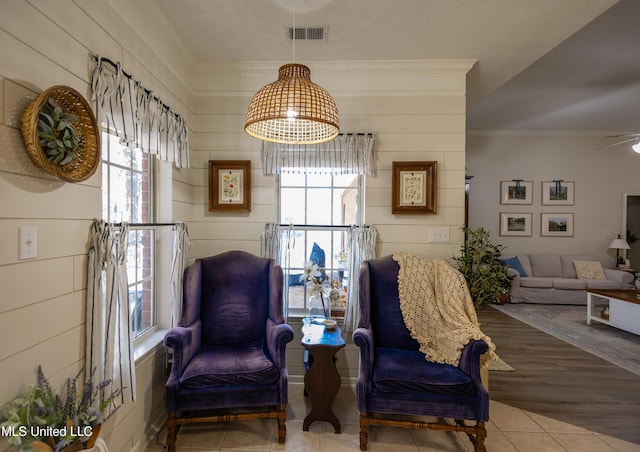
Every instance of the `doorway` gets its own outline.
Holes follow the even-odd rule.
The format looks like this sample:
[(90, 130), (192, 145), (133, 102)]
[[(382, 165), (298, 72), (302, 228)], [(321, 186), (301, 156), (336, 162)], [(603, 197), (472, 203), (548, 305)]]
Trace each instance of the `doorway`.
[(625, 231), (625, 238), (630, 247), (625, 256), (630, 260), (631, 267), (640, 272), (640, 194), (629, 194), (625, 193), (623, 197), (623, 214), (622, 231)]

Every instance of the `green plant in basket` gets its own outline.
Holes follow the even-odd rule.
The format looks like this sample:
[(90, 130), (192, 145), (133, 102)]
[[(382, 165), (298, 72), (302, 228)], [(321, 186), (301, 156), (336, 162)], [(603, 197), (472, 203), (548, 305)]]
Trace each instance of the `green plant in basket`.
[(52, 387), (39, 365), (37, 376), (37, 384), (28, 386), (21, 394), (4, 407), (1, 425), (3, 435), (7, 435), (9, 444), (20, 446), (20, 451), (74, 451), (92, 447), (99, 436), (101, 423), (118, 409), (114, 409), (104, 418), (104, 412), (121, 393), (120, 389), (104, 395), (104, 390), (112, 384), (109, 379), (94, 386), (90, 377), (79, 387), (81, 370), (73, 379), (67, 379), (63, 392), (59, 393)]
[(78, 158), (79, 139), (76, 130), (71, 122), (76, 122), (80, 119), (75, 115), (70, 113), (64, 114), (62, 108), (58, 106), (53, 98), (49, 98), (40, 109), (37, 129), (40, 145), (45, 152), (49, 161), (58, 165), (63, 166)]

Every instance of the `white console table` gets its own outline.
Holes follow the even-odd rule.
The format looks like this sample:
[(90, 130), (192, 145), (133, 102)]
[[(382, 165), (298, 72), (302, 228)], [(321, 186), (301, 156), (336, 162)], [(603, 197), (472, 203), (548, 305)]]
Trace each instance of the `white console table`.
[[(640, 335), (640, 300), (635, 290), (603, 290), (589, 289), (587, 292), (587, 324), (590, 325), (592, 321), (595, 321), (636, 334)], [(602, 317), (600, 311), (594, 313), (595, 303), (600, 298), (603, 307), (608, 305), (610, 318), (606, 319)]]

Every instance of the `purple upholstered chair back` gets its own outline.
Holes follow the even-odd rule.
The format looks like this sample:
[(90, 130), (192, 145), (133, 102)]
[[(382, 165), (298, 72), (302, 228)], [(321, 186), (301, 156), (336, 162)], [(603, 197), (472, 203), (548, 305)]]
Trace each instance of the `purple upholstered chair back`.
[(412, 350), (419, 350), (419, 343), (411, 337), (409, 330), (405, 326), (399, 302), (398, 287), (398, 279), (399, 264), (390, 256), (364, 261), (360, 271), (360, 304), (361, 314), (359, 327), (372, 327), (376, 347), (385, 347)]
[(273, 270), (274, 264), (272, 260), (240, 251), (230, 251), (218, 255), (197, 260), (185, 270), (183, 310), (180, 326), (187, 326), (200, 319), (201, 324), (202, 346), (249, 343), (261, 340), (265, 337), (266, 320), (270, 315), (276, 322), (282, 319), (282, 306), (269, 306), (269, 290), (282, 286), (281, 275), (278, 286), (278, 273)]

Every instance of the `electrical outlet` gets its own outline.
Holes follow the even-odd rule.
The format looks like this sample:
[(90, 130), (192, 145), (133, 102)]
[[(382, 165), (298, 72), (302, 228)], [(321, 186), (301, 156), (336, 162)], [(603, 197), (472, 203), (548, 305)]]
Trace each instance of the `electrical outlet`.
[(430, 228), (429, 233), (429, 243), (448, 243), (450, 240), (449, 232), (449, 228), (443, 227), (437, 228)]
[(19, 227), (19, 259), (31, 259), (36, 258), (37, 244), (37, 229), (34, 227)]

